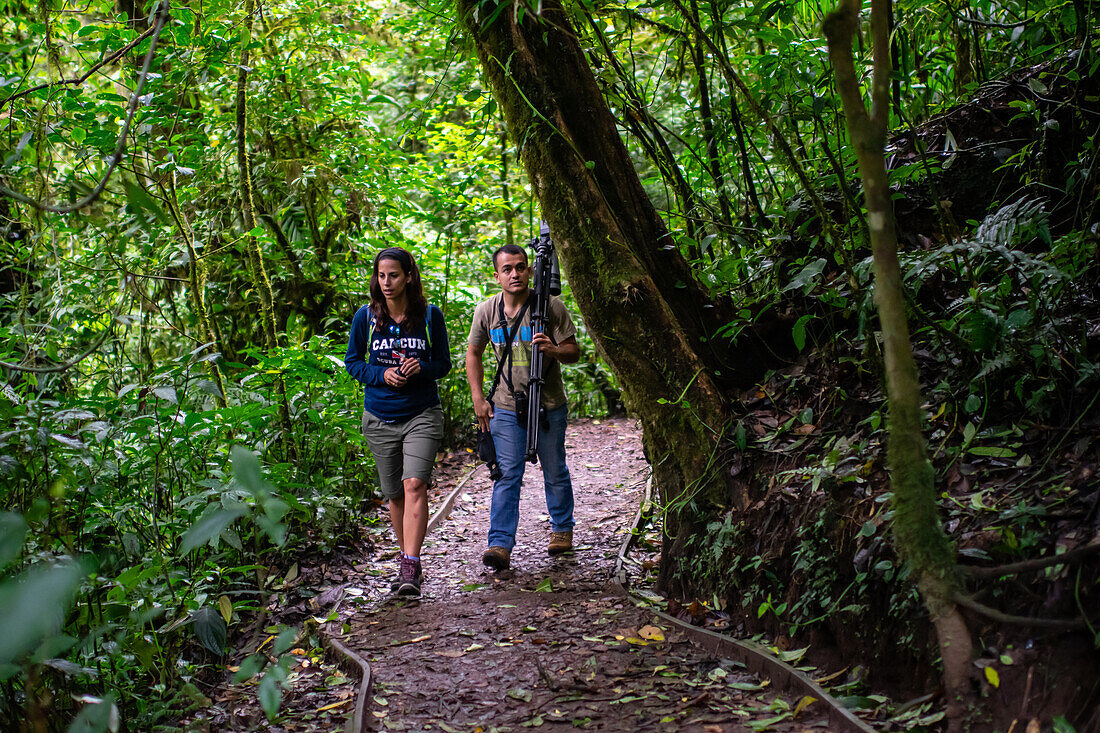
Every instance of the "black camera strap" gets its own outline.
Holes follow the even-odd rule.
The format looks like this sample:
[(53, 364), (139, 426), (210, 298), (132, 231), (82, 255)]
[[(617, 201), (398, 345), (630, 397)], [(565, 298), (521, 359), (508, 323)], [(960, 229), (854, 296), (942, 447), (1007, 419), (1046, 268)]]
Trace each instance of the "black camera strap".
[[(492, 386), (489, 393), (489, 403), (493, 404), (493, 397), (502, 377), (510, 392), (515, 393), (511, 378), (512, 354), (512, 345), (514, 340), (521, 328), (523, 318), (529, 308), (532, 299), (529, 297), (520, 310), (516, 318), (516, 326), (510, 330), (504, 310), (502, 293), (498, 306), (499, 324), (505, 338), (504, 349), (499, 358)], [(508, 369), (505, 374), (506, 364)]]

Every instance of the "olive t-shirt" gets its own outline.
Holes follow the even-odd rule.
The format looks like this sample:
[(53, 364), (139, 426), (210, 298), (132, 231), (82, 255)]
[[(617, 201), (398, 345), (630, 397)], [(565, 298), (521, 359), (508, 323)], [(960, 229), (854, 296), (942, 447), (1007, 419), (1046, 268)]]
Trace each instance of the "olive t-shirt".
[[(530, 312), (528, 307), (519, 322), (514, 318), (508, 320), (509, 333), (518, 326), (519, 330), (514, 336), (511, 349), (512, 355), (510, 372), (506, 366), (496, 390), (489, 398), (495, 407), (510, 411), (515, 411), (514, 401), (504, 377), (510, 376), (513, 390), (526, 391), (530, 377), (531, 333)], [(472, 321), (469, 343), (479, 349), (491, 343), (497, 362), (502, 358), (506, 339), (500, 320), (500, 305), (503, 295), (499, 293), (476, 306)], [(576, 335), (576, 330), (568, 310), (558, 297), (550, 298), (545, 330), (555, 344)], [(543, 359), (544, 382), (542, 404), (548, 409), (554, 409), (567, 403), (559, 362), (549, 357)], [(496, 363), (488, 370), (488, 375), (495, 375)]]

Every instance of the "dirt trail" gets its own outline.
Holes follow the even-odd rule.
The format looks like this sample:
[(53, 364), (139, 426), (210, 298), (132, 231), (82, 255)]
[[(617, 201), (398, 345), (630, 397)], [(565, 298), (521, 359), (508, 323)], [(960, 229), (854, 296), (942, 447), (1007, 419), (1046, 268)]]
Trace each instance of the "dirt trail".
[[(424, 553), (424, 595), (418, 602), (383, 597), (390, 575), (362, 578), (366, 594), (342, 613), (345, 643), (370, 662), (376, 681), (370, 712), (380, 730), (502, 731), (535, 728), (546, 731), (609, 730), (743, 731), (775, 715), (787, 706), (732, 662), (708, 656), (616, 592), (610, 580), (618, 548), (639, 501), (648, 472), (634, 421), (608, 420), (573, 422), (566, 435), (576, 498), (575, 554), (551, 559), (545, 551), (549, 530), (539, 468), (529, 466), (522, 495), (520, 529), (510, 571), (494, 574), (479, 562), (486, 538), (491, 484), (483, 467), (475, 472), (447, 520), (429, 537)], [(825, 727), (825, 722), (795, 724), (786, 719), (768, 729), (784, 731)], [(456, 483), (442, 476), (443, 491)]]

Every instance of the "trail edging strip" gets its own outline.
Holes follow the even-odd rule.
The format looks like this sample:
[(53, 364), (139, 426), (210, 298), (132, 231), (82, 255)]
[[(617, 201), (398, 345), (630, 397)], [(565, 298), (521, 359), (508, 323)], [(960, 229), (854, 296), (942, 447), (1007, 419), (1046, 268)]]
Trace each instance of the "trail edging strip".
[(638, 510), (617, 555), (612, 582), (619, 592), (668, 624), (682, 632), (699, 646), (722, 656), (742, 662), (750, 671), (769, 678), (779, 687), (795, 694), (811, 696), (826, 707), (828, 718), (834, 730), (850, 733), (876, 733), (874, 729), (856, 716), (806, 674), (777, 658), (764, 646), (751, 642), (738, 640), (728, 636), (694, 626), (666, 613), (653, 608), (630, 593), (625, 560), (651, 503), (652, 483), (651, 478), (647, 484)]
[[(320, 626), (320, 633), (323, 643), (334, 655), (346, 670), (360, 676), (361, 681), (355, 707), (344, 729), (350, 733), (362, 733), (371, 730), (371, 722), (368, 715), (371, 691), (374, 683), (373, 674), (369, 663), (344, 644), (341, 639), (342, 635), (332, 630), (332, 625), (338, 623), (338, 619)], [(468, 473), (444, 499), (442, 503), (427, 523), (426, 535), (430, 533), (449, 516), (460, 493), (481, 464), (468, 471)]]

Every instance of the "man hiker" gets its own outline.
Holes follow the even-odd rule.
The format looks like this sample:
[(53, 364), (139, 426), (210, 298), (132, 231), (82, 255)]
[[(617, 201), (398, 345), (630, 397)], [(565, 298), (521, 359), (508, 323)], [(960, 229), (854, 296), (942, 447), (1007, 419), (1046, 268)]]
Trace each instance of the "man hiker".
[[(572, 550), (574, 500), (570, 476), (565, 457), (566, 397), (559, 364), (577, 363), (581, 353), (575, 337), (576, 330), (568, 311), (558, 297), (551, 297), (545, 318), (546, 332), (531, 335), (530, 305), (534, 301), (530, 287), (531, 273), (524, 248), (511, 244), (500, 247), (493, 255), (494, 276), (502, 291), (476, 306), (464, 363), (479, 427), (491, 432), (502, 477), (494, 481), (487, 548), (482, 557), (484, 564), (496, 570), (508, 569), (518, 524), (520, 489), (525, 468), (526, 434), (526, 397), (529, 380), (532, 347), (536, 345), (544, 356), (544, 384), (541, 398), (546, 414), (538, 434), (537, 455), (543, 471), (545, 495), (552, 528), (547, 552), (554, 556)], [(499, 365), (488, 400), (484, 394), (482, 354), (490, 342)], [(517, 406), (522, 416), (517, 420)]]

